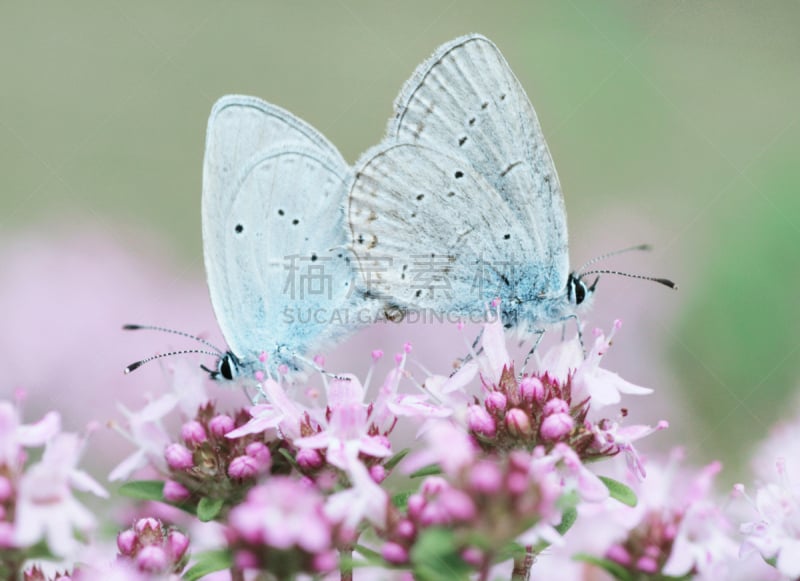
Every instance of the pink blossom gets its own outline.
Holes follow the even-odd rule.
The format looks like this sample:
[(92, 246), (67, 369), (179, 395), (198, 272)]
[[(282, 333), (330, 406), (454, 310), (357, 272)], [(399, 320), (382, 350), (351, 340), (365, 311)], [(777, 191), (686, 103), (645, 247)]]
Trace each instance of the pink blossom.
[(250, 434), (257, 434), (273, 429), (279, 431), (283, 437), (292, 440), (299, 438), (301, 434), (300, 427), (305, 411), (302, 407), (287, 396), (281, 384), (271, 379), (266, 379), (263, 384), (262, 388), (269, 404), (261, 404), (252, 406), (249, 411), (253, 419), (243, 426), (226, 433), (227, 438), (237, 438)]
[[(783, 460), (779, 459), (778, 464), (779, 482), (770, 482), (763, 485), (756, 491), (755, 499), (749, 502), (758, 514), (758, 520), (744, 522), (740, 527), (740, 532), (746, 537), (739, 550), (743, 557), (756, 551), (766, 560), (774, 559), (776, 568), (784, 575), (792, 579), (800, 577), (800, 490), (788, 477)], [(744, 485), (738, 485), (737, 490), (744, 496)]]
[(64, 556), (71, 554), (78, 546), (72, 531), (89, 532), (96, 524), (92, 514), (72, 496), (71, 487), (105, 498), (109, 495), (91, 476), (76, 467), (83, 449), (83, 442), (77, 435), (61, 433), (48, 442), (41, 461), (28, 468), (20, 483), (15, 526), (15, 543), (20, 546), (30, 546), (43, 539), (47, 540), (48, 546), (55, 555)]
[(651, 389), (638, 386), (623, 379), (616, 373), (600, 368), (601, 360), (611, 345), (611, 340), (621, 325), (617, 320), (611, 333), (608, 337), (598, 330), (592, 347), (585, 360), (578, 339), (560, 343), (549, 350), (541, 360), (539, 368), (564, 384), (572, 373), (573, 398), (578, 402), (590, 396), (592, 408), (596, 410), (606, 406), (620, 403), (621, 394), (643, 395), (652, 393)]
[(455, 476), (465, 467), (472, 464), (477, 454), (476, 448), (465, 429), (446, 421), (439, 421), (431, 426), (425, 435), (427, 446), (407, 457), (403, 464), (404, 471), (408, 473), (430, 465), (439, 465), (446, 474)]
[(137, 412), (131, 412), (122, 405), (118, 406), (127, 419), (128, 429), (115, 425), (115, 429), (137, 446), (137, 450), (117, 465), (109, 475), (109, 480), (114, 481), (127, 479), (135, 472), (150, 463), (161, 469), (166, 470), (166, 464), (163, 453), (164, 449), (170, 442), (170, 437), (161, 423), (162, 419), (174, 409), (178, 403), (177, 395), (170, 393), (150, 402)]
[(332, 541), (332, 524), (325, 516), (323, 499), (316, 490), (302, 483), (287, 477), (274, 476), (261, 485), (251, 489), (244, 502), (231, 510), (229, 517), (229, 524), (234, 534), (252, 544), (260, 544), (280, 549), (288, 549), (295, 546), (313, 553), (321, 552), (330, 548)]
[(369, 422), (367, 405), (363, 401), (365, 390), (354, 376), (348, 379), (338, 379), (331, 382), (328, 388), (328, 399), (329, 419), (322, 431), (312, 436), (297, 439), (293, 442), (300, 448), (327, 449), (327, 462), (344, 470), (348, 467), (349, 458), (356, 456), (360, 453), (377, 458), (383, 458), (392, 455), (385, 438), (368, 434)]
[(387, 510), (389, 499), (386, 491), (377, 484), (363, 464), (356, 457), (347, 458), (345, 470), (351, 483), (351, 488), (340, 491), (329, 497), (325, 506), (325, 513), (333, 522), (343, 524), (347, 530), (355, 531), (357, 526), (363, 521), (368, 521), (380, 528), (385, 527)]
[(4, 465), (13, 468), (20, 464), (23, 447), (37, 447), (43, 445), (60, 431), (61, 427), (60, 415), (56, 412), (48, 412), (38, 423), (26, 425), (21, 423), (17, 407), (6, 401), (0, 401), (0, 466)]

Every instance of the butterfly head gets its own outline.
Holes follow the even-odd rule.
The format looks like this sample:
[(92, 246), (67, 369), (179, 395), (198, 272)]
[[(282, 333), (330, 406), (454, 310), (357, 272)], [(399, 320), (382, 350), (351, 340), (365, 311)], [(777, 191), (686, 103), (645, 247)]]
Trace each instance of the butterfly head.
[(201, 364), (202, 369), (207, 372), (212, 380), (235, 380), (240, 374), (241, 362), (230, 350), (220, 355), (217, 361), (217, 367), (215, 371)]
[(589, 287), (579, 274), (574, 272), (569, 274), (568, 278), (566, 291), (569, 304), (577, 307), (589, 302), (593, 295), (599, 279), (598, 276)]

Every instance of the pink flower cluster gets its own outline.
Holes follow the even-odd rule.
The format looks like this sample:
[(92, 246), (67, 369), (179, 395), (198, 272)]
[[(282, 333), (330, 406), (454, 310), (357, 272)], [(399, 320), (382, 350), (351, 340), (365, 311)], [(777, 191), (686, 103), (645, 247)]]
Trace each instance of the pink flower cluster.
[[(291, 578), (300, 572), (319, 573), (333, 570), (338, 565), (338, 556), (336, 551), (338, 528), (325, 511), (325, 497), (310, 482), (281, 476), (275, 476), (249, 491), (245, 500), (230, 512), (227, 533), (229, 544), (233, 552), (235, 565), (242, 570), (269, 570), (277, 579)], [(338, 545), (342, 546), (344, 539), (338, 539)]]
[(150, 518), (143, 518), (134, 523), (132, 527), (120, 532), (117, 537), (117, 544), (120, 559), (131, 563), (138, 571), (151, 574), (180, 573), (184, 568), (188, 560), (187, 550), (189, 545), (188, 537), (175, 528), (166, 526), (158, 519)]

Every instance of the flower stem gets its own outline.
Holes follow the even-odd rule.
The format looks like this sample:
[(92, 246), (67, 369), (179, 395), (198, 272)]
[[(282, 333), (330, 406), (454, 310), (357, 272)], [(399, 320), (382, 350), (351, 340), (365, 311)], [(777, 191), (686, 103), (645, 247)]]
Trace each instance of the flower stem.
[(535, 554), (531, 545), (525, 546), (525, 554), (523, 558), (514, 558), (514, 566), (511, 578), (512, 581), (529, 581), (531, 569), (535, 561)]
[(339, 547), (340, 555), (340, 581), (353, 581), (353, 565), (352, 567), (354, 545), (350, 544)]
[(236, 567), (231, 567), (230, 572), (231, 577), (231, 581), (244, 581), (244, 576), (243, 571), (239, 569)]

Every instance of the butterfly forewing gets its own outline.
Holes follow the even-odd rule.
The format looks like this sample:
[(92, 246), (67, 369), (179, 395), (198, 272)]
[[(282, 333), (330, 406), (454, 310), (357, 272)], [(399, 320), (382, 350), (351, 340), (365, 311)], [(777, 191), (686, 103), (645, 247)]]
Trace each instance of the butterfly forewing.
[[(469, 35), (441, 46), (409, 79), (395, 102), (395, 118), (390, 122), (387, 141), (418, 143), (451, 154), (458, 152), (498, 193), (519, 219), (526, 234), (535, 245), (535, 260), (548, 265), (549, 286), (555, 291), (564, 288), (568, 272), (567, 230), (564, 203), (556, 171), (535, 112), (525, 92), (503, 56), (493, 43), (481, 35)], [(489, 210), (480, 199), (476, 199), (474, 212)], [(485, 235), (481, 229), (475, 235)]]

